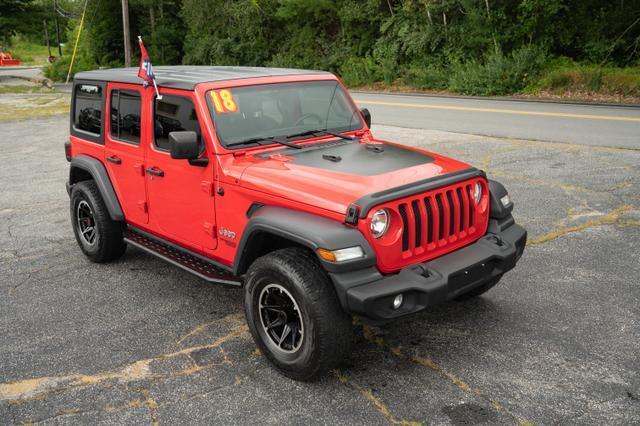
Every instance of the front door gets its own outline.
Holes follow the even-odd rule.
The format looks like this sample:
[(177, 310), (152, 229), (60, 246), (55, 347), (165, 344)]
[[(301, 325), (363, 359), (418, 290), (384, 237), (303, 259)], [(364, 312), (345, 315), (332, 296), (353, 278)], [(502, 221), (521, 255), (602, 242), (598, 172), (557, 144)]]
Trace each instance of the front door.
[(129, 223), (142, 225), (148, 223), (147, 201), (144, 174), (144, 146), (150, 135), (141, 125), (145, 121), (142, 114), (150, 114), (142, 111), (142, 94), (138, 85), (110, 84), (108, 88), (107, 105), (107, 113), (105, 145), (105, 163), (118, 197), (126, 219)]
[(188, 160), (172, 159), (169, 152), (169, 133), (176, 131), (195, 131), (199, 136), (204, 157), (211, 158), (203, 139), (197, 111), (194, 104), (193, 93), (166, 89), (162, 91), (162, 99), (154, 99), (154, 136), (147, 154), (146, 169), (146, 176), (149, 204), (150, 228), (161, 235), (189, 248), (199, 250), (216, 248), (215, 219), (213, 184), (213, 160), (206, 166), (189, 165)]

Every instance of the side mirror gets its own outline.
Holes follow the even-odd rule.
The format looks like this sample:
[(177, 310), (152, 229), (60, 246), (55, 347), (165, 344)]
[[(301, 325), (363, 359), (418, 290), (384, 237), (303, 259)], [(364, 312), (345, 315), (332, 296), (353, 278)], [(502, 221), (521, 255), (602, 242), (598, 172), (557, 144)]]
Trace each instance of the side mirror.
[(198, 158), (200, 154), (200, 146), (197, 133), (193, 131), (175, 131), (169, 133), (170, 153), (172, 159), (184, 159), (189, 160), (190, 165), (199, 166), (205, 166), (209, 163), (207, 158)]
[(170, 154), (173, 159), (194, 159), (198, 157), (199, 153), (199, 147), (197, 134), (193, 131), (175, 131), (169, 133)]
[(371, 115), (370, 111), (366, 108), (364, 108), (360, 110), (360, 111), (364, 119), (364, 120), (368, 127), (371, 127)]

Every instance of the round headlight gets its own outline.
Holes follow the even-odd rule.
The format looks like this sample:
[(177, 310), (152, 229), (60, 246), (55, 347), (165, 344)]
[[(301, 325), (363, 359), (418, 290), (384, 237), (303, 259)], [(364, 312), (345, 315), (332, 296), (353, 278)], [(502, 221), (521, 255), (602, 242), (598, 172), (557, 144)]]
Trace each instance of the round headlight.
[(477, 182), (474, 187), (474, 191), (473, 195), (475, 203), (477, 204), (481, 201), (482, 193), (482, 185), (478, 182)]
[(388, 229), (389, 221), (389, 216), (386, 209), (382, 209), (375, 211), (371, 219), (370, 228), (371, 232), (374, 238), (379, 238), (383, 236)]

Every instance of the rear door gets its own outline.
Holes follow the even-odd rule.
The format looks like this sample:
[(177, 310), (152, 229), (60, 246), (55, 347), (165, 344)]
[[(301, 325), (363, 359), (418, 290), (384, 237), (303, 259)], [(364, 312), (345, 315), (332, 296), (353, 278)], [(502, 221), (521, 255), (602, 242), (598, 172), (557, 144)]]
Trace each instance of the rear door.
[(144, 141), (149, 139), (149, 134), (142, 124), (148, 111), (143, 111), (142, 88), (136, 85), (120, 84), (113, 83), (108, 85), (106, 107), (105, 163), (122, 207), (127, 222), (142, 225), (148, 222), (147, 200), (144, 173)]
[(211, 155), (202, 136), (202, 132), (193, 92), (161, 89), (162, 99), (155, 99), (153, 107), (154, 136), (147, 153), (146, 164), (146, 177), (148, 193), (151, 229), (161, 235), (190, 248), (199, 250), (216, 248), (215, 218), (213, 184), (213, 160), (205, 166), (191, 166), (187, 160), (172, 159), (169, 152), (169, 133), (176, 131), (196, 131), (200, 140), (202, 156), (211, 159)]

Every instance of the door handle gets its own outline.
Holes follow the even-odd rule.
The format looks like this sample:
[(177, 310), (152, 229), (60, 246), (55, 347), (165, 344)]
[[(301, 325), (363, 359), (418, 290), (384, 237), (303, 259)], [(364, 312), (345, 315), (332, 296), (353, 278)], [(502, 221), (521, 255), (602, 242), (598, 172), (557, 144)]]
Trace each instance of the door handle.
[(109, 156), (108, 158), (107, 156), (107, 161), (118, 165), (122, 163), (122, 161), (119, 157), (115, 156)]
[(162, 177), (164, 176), (164, 171), (154, 167), (150, 167), (146, 169), (146, 172), (152, 175)]

